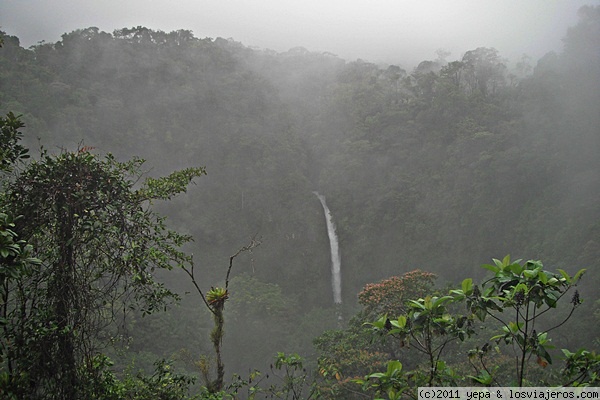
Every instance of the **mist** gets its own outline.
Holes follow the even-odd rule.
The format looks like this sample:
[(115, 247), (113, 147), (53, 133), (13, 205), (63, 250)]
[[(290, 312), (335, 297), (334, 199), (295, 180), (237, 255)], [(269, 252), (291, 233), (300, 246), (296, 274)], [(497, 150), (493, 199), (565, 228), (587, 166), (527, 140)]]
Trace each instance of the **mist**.
[[(197, 289), (226, 288), (222, 345), (226, 381), (258, 369), (277, 383), (274, 359), (278, 351), (303, 356), (306, 368), (325, 386), (350, 397), (343, 387), (351, 378), (386, 369), (387, 361), (399, 359), (407, 369), (424, 365), (402, 344), (373, 340), (371, 323), (385, 313), (404, 313), (406, 296), (442, 295), (468, 278), (481, 285), (489, 279), (491, 259), (541, 260), (546, 271), (588, 269), (571, 301), (575, 317), (552, 333), (564, 348), (598, 350), (600, 263), (600, 7), (591, 1), (533, 1), (311, 2), (179, 2), (176, 8), (167, 1), (89, 4), (85, 2), (5, 1), (0, 5), (0, 28), (4, 42), (0, 52), (0, 113), (18, 113), (25, 124), (23, 141), (36, 161), (44, 154), (112, 154), (120, 162), (143, 157), (144, 176), (157, 178), (191, 166), (207, 168), (181, 195), (152, 202), (169, 227), (194, 239), (181, 249), (194, 258), (197, 283), (179, 268), (152, 273), (181, 297), (180, 301), (148, 316), (133, 310), (133, 317), (112, 327), (110, 340), (120, 344), (107, 350), (119, 379), (130, 367), (152, 374), (154, 360), (168, 358), (176, 371), (198, 378), (191, 392), (199, 394), (206, 381), (199, 360), (213, 366), (215, 311)], [(492, 329), (487, 325), (480, 336), (450, 346), (450, 363), (467, 379), (466, 346), (480, 346)], [(561, 374), (559, 362), (531, 375), (532, 382), (543, 382)], [(571, 311), (563, 295), (560, 307), (544, 315), (546, 328)], [(368, 293), (378, 288), (386, 289), (369, 301)], [(259, 244), (238, 253), (250, 241)], [(2, 183), (9, 189), (13, 176)], [(559, 360), (559, 347), (551, 355)]]
[(63, 33), (84, 27), (94, 26), (108, 32), (125, 27), (140, 26), (166, 31), (184, 29), (193, 31), (196, 37), (231, 38), (247, 46), (283, 52), (295, 47), (303, 47), (313, 52), (329, 52), (349, 61), (362, 59), (370, 62), (401, 65), (405, 68), (412, 68), (422, 60), (433, 58), (440, 48), (456, 58), (461, 57), (467, 50), (483, 46), (496, 48), (508, 59), (515, 63), (524, 53), (538, 60), (545, 52), (561, 50), (561, 40), (566, 28), (576, 23), (576, 11), (580, 6), (590, 3), (584, 0), (556, 1), (533, 0), (525, 2), (514, 0), (500, 2), (491, 0), (477, 1), (464, 0), (449, 2), (440, 0), (416, 1), (379, 1), (375, 3), (367, 1), (263, 1), (259, 2), (231, 1), (224, 2), (204, 1), (179, 1), (175, 7), (170, 1), (129, 1), (124, 3), (115, 1), (95, 2), (28, 0), (22, 1), (7, 0), (0, 5), (0, 28), (19, 37), (25, 48), (42, 41), (55, 42)]

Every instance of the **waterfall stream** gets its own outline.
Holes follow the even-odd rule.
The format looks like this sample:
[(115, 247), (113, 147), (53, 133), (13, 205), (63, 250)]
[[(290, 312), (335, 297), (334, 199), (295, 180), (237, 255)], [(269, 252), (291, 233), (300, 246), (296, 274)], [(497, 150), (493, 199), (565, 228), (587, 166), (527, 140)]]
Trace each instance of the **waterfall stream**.
[(331, 212), (327, 206), (325, 199), (325, 197), (317, 192), (312, 192), (317, 196), (321, 203), (324, 211), (329, 239), (330, 243), (331, 259), (332, 285), (334, 304), (341, 304), (341, 261), (338, 240), (336, 229)]

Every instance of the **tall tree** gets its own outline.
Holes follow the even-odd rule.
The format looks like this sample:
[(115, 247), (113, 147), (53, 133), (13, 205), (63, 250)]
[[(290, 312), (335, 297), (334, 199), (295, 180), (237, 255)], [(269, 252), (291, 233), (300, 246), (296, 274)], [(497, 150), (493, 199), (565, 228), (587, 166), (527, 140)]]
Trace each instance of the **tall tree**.
[(187, 261), (187, 256), (178, 248), (191, 239), (166, 228), (164, 219), (151, 209), (153, 200), (166, 199), (185, 191), (191, 180), (206, 173), (203, 168), (189, 168), (158, 179), (148, 178), (141, 184), (143, 160), (136, 159), (122, 164), (109, 155), (102, 158), (91, 153), (88, 147), (74, 152), (64, 152), (56, 156), (43, 154), (40, 160), (30, 164), (9, 187), (5, 201), (12, 214), (23, 216), (16, 222), (15, 231), (34, 246), (36, 255), (41, 259), (41, 265), (26, 276), (15, 280), (8, 286), (5, 318), (12, 347), (6, 361), (11, 372), (12, 391), (21, 397), (73, 399), (88, 398), (92, 395), (86, 381), (100, 377), (89, 376), (95, 356), (99, 350), (99, 334), (113, 323), (119, 312), (129, 307), (138, 307), (145, 313), (150, 313), (176, 296), (155, 279), (154, 272), (161, 269), (170, 269)]
[(497, 50), (493, 48), (487, 48), (481, 47), (467, 52), (466, 52), (462, 59), (465, 69), (465, 78), (468, 86), (472, 93), (478, 92), (485, 96), (492, 94), (504, 83), (504, 75), (506, 67), (502, 61)]

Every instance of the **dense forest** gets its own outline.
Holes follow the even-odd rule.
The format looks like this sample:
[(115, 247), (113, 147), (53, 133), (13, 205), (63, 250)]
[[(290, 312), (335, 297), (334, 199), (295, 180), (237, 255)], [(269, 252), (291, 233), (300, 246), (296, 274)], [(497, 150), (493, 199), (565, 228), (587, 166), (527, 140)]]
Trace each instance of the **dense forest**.
[[(35, 270), (77, 259), (94, 273), (123, 311), (102, 312), (109, 324), (96, 319), (85, 334), (67, 324), (58, 330), (76, 330), (77, 343), (94, 343), (94, 353), (107, 355), (101, 376), (134, 381), (137, 388), (121, 398), (183, 398), (186, 392), (213, 399), (221, 389), (245, 386), (248, 398), (257, 381), (274, 386), (255, 396), (293, 398), (376, 398), (383, 385), (361, 377), (392, 368), (391, 359), (418, 371), (421, 357), (389, 342), (410, 334), (399, 315), (418, 319), (404, 301), (420, 299), (445, 315), (465, 312), (464, 300), (477, 318), (495, 311), (488, 303), (473, 300), (482, 288), (534, 277), (553, 292), (531, 300), (537, 308), (550, 307), (537, 329), (550, 329), (556, 349), (546, 351), (540, 339), (530, 361), (539, 367), (522, 379), (499, 377), (495, 384), (564, 384), (560, 348), (597, 350), (600, 345), (600, 155), (600, 6), (580, 9), (579, 23), (564, 33), (564, 50), (533, 60), (525, 56), (512, 66), (495, 48), (479, 47), (453, 60), (443, 53), (409, 71), (395, 65), (383, 66), (295, 48), (283, 53), (253, 49), (230, 39), (197, 38), (189, 31), (163, 32), (140, 26), (108, 33), (92, 27), (65, 33), (60, 41), (21, 48), (18, 38), (3, 31), (0, 53), (0, 112), (2, 116), (2, 240), (23, 239), (25, 273), (9, 273), (15, 255), (2, 251), (2, 339), (0, 390), (51, 399), (52, 375), (35, 387), (16, 381), (12, 370), (29, 371), (32, 364), (12, 364), (11, 357), (33, 350), (13, 350), (10, 308), (16, 302), (36, 310), (29, 298)], [(468, 371), (467, 350), (477, 346), (481, 360), (493, 326), (475, 336), (458, 316), (452, 328), (434, 332), (457, 340), (444, 347), (455, 375), (430, 376), (428, 383), (486, 384), (484, 371)], [(342, 303), (334, 304), (331, 286), (330, 245), (323, 209), (314, 191), (325, 196), (337, 228), (341, 255)], [(99, 210), (85, 232), (63, 243), (59, 239), (72, 233), (65, 222), (97, 206)], [(59, 275), (34, 284), (41, 303), (69, 277)], [(69, 203), (72, 192), (88, 203), (72, 215), (65, 215), (59, 201)], [(598, 379), (600, 360), (590, 357), (588, 383)], [(524, 307), (518, 287), (508, 303), (495, 307)], [(500, 348), (492, 363), (511, 366), (507, 352)], [(171, 397), (159, 397), (147, 387), (169, 385)], [(443, 298), (453, 288), (451, 299), (427, 303), (428, 294)], [(125, 279), (120, 270), (135, 264), (135, 274)], [(225, 382), (211, 381), (223, 363)], [(417, 374), (389, 385), (410, 386)], [(59, 336), (54, 354), (68, 354)], [(142, 251), (127, 247), (137, 234)], [(92, 299), (72, 294), (82, 308)], [(64, 368), (59, 379), (79, 379)], [(74, 391), (61, 398), (107, 398), (111, 396), (79, 397)], [(214, 372), (214, 349), (223, 354)]]

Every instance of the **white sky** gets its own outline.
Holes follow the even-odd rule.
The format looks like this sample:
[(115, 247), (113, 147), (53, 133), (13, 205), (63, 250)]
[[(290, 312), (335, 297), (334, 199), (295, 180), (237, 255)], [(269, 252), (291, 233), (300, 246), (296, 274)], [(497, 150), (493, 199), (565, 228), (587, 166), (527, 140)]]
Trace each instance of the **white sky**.
[(283, 0), (0, 0), (0, 29), (20, 38), (23, 46), (27, 47), (40, 41), (57, 42), (62, 34), (76, 29), (94, 26), (111, 33), (116, 29), (141, 25), (156, 30), (170, 31), (180, 29), (191, 29), (196, 37), (231, 38), (245, 45), (283, 51), (300, 45), (311, 51), (328, 51), (350, 61), (360, 58), (373, 62), (392, 63), (410, 67), (423, 60), (436, 58), (435, 51), (441, 48), (450, 52), (449, 60), (459, 59), (464, 52), (483, 46), (497, 48), (502, 56), (514, 60), (525, 52), (535, 60), (551, 50), (560, 51), (567, 28), (577, 22), (576, 9), (585, 4), (600, 5), (600, 0), (305, 0), (301, 1)]

